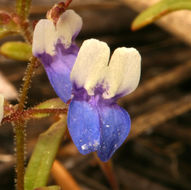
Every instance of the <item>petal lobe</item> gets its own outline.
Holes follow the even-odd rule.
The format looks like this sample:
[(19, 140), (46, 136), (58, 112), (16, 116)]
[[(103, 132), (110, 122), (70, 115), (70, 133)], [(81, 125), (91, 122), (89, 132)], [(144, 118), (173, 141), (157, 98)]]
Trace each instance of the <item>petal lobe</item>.
[(99, 121), (98, 113), (97, 113), (96, 109), (89, 104), (85, 101), (82, 101), (72, 100), (69, 107), (68, 120), (68, 128), (73, 141), (76, 146), (81, 154), (88, 154), (88, 153), (97, 151), (97, 149), (99, 145), (100, 140)]
[(115, 104), (112, 105), (108, 106), (101, 106), (99, 107), (100, 125), (101, 130), (100, 131), (100, 145), (97, 152), (98, 153), (98, 157), (103, 161), (105, 161), (109, 160), (116, 150), (120, 147), (127, 137), (129, 133), (131, 124), (129, 115), (124, 109)]

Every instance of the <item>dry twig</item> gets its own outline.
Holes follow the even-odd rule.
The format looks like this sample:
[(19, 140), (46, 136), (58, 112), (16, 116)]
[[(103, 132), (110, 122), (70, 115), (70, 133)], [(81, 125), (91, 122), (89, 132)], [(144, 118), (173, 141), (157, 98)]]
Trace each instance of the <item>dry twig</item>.
[(132, 127), (129, 137), (128, 135), (128, 139), (131, 139), (135, 137), (152, 128), (162, 124), (167, 121), (188, 111), (191, 110), (191, 94), (188, 95), (183, 97), (178, 100), (175, 100), (171, 102), (167, 103), (164, 104), (159, 107), (155, 108), (148, 113), (142, 114), (144, 115), (139, 116), (132, 121)]
[(62, 166), (60, 162), (56, 160), (57, 161), (54, 161), (52, 168), (51, 173), (53, 177), (56, 181), (61, 187), (61, 189), (72, 190), (80, 190), (80, 188), (76, 182), (67, 170)]
[(110, 160), (106, 162), (103, 162), (98, 158), (96, 153), (94, 153), (94, 158), (95, 156), (96, 160), (98, 163), (103, 172), (111, 186), (113, 190), (119, 190), (119, 186), (116, 178), (114, 170), (113, 171), (112, 161)]

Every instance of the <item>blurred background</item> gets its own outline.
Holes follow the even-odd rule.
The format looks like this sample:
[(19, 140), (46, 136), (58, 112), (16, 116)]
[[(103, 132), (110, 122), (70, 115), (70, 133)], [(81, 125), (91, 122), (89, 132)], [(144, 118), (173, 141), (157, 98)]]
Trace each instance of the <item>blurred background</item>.
[[(142, 7), (135, 10), (139, 10), (146, 7), (136, 4), (131, 0), (73, 0), (71, 6), (83, 19), (84, 24), (81, 32), (77, 39), (77, 44), (80, 46), (84, 39), (95, 38), (107, 42), (111, 48), (111, 51), (118, 47), (133, 47), (137, 48), (142, 56), (142, 74), (140, 84), (137, 90), (130, 95), (121, 99), (119, 102), (130, 114), (132, 121), (132, 130), (127, 142), (114, 154), (113, 159), (114, 172), (120, 186), (120, 190), (165, 190), (176, 189), (191, 190), (191, 155), (190, 151), (191, 141), (191, 53), (190, 43), (185, 38), (185, 34), (174, 35), (173, 32), (169, 33), (168, 24), (152, 25), (146, 27), (138, 31), (132, 32), (130, 28), (133, 19), (137, 16), (138, 12), (134, 11), (136, 7)], [(57, 157), (70, 172), (80, 186), (82, 190), (110, 190), (111, 188), (103, 173), (100, 169), (93, 155), (84, 156), (79, 154), (75, 147), (70, 141), (65, 138), (59, 150)], [(0, 129), (0, 189), (10, 190), (14, 189), (14, 151), (13, 131), (11, 125), (3, 125)], [(0, 73), (0, 77), (5, 83), (2, 89), (11, 88), (11, 94), (19, 90), (24, 72), (26, 68), (26, 62), (9, 60), (0, 55)], [(33, 106), (41, 102), (56, 96), (49, 82), (42, 65), (36, 71), (30, 91), (28, 106)], [(31, 154), (39, 134), (47, 129), (55, 119), (53, 116), (45, 119), (30, 121), (27, 130), (27, 160)], [(33, 0), (32, 5), (30, 19), (36, 21), (41, 18), (45, 18), (46, 12), (58, 1), (52, 0)], [(0, 9), (9, 11), (14, 10), (14, 1), (0, 0)], [(16, 35), (0, 40), (0, 45), (8, 39), (15, 40), (22, 39)], [(182, 20), (182, 25), (174, 25), (180, 29), (186, 20)], [(55, 184), (51, 176), (48, 183)], [(18, 103), (13, 98), (12, 103)], [(191, 36), (189, 32), (186, 35)]]

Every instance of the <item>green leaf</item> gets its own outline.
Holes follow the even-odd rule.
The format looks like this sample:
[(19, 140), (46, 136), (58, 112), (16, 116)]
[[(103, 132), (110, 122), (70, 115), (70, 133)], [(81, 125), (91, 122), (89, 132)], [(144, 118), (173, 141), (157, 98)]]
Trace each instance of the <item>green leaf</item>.
[(158, 3), (150, 7), (138, 15), (133, 22), (131, 27), (133, 31), (134, 30), (137, 30), (153, 22), (163, 16), (171, 12), (184, 9), (191, 10), (191, 0), (163, 0)]
[(31, 58), (32, 54), (32, 52), (31, 45), (27, 44), (27, 43), (15, 41), (16, 42), (7, 42), (3, 44), (0, 48), (0, 53), (5, 56), (12, 59), (22, 61), (27, 61)]
[(31, 4), (31, 0), (16, 0), (16, 11), (18, 15), (24, 18), (27, 18), (29, 14)]
[[(55, 109), (53, 108), (58, 109), (58, 108), (67, 109), (68, 107), (68, 105), (63, 102), (60, 98), (53, 98), (41, 103), (33, 108), (36, 109)], [(33, 118), (40, 118), (47, 117), (51, 114), (43, 114), (37, 113), (39, 114), (35, 114), (34, 113)]]
[(57, 152), (59, 145), (64, 134), (66, 129), (66, 115), (63, 115), (63, 116), (59, 121), (54, 124), (45, 132), (41, 134), (36, 145), (26, 170), (24, 182), (25, 188), (23, 189), (28, 190), (33, 190), (36, 188), (42, 187), (46, 186), (46, 185), (51, 168)]
[(34, 190), (61, 190), (61, 187), (57, 186), (47, 186), (49, 187), (43, 187), (37, 188)]

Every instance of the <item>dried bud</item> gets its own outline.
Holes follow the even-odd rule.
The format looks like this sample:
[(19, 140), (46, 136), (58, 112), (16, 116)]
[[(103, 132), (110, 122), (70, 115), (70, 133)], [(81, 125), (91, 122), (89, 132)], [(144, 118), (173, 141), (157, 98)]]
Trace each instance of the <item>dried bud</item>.
[(0, 11), (0, 24), (8, 24), (11, 20), (11, 16), (9, 15), (10, 14), (4, 11)]
[(47, 15), (47, 19), (54, 20), (52, 21), (56, 24), (60, 16), (67, 8), (72, 1), (73, 0), (68, 0), (64, 3), (65, 2), (61, 2), (59, 3), (54, 5), (53, 8), (52, 8), (48, 11), (46, 17)]
[(11, 18), (14, 24), (21, 26), (22, 26), (23, 29), (27, 29), (29, 26), (29, 21), (27, 20), (25, 20), (17, 14), (15, 13), (14, 12), (11, 16)]
[(11, 16), (14, 23), (18, 25), (20, 25), (21, 24), (21, 20), (19, 16), (15, 13), (14, 12)]

